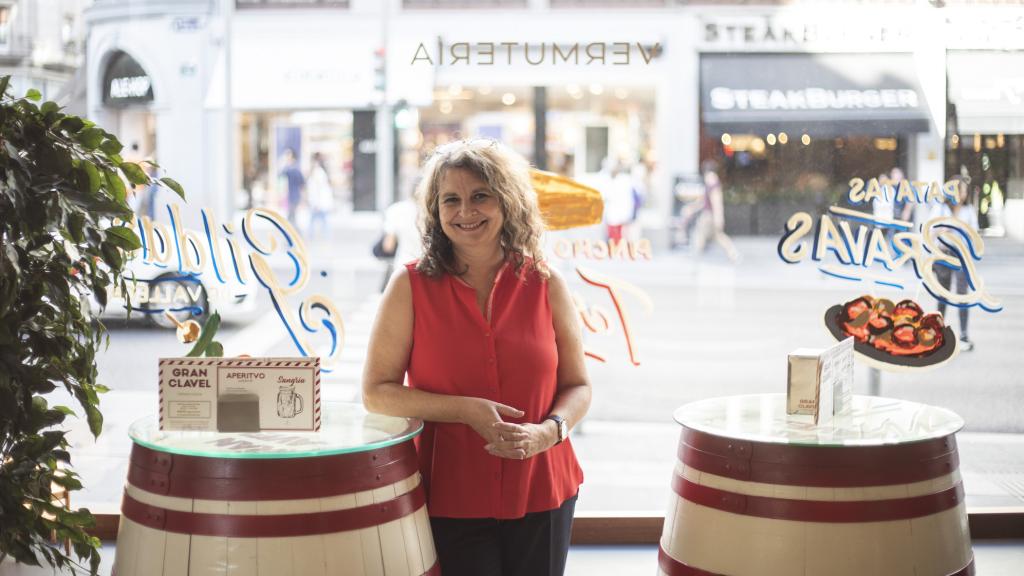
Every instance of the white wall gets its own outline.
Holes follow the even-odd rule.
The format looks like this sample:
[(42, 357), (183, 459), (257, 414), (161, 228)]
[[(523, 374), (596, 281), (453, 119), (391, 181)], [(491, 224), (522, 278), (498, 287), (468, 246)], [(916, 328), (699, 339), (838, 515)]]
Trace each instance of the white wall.
[(170, 16), (95, 23), (91, 30), (88, 49), (89, 55), (87, 76), (89, 80), (87, 116), (102, 126), (116, 126), (117, 110), (105, 107), (102, 102), (102, 76), (109, 57), (117, 50), (125, 50), (147, 71), (152, 81), (154, 100), (147, 108), (155, 116), (157, 161), (168, 174), (183, 184), (190, 205), (215, 207), (222, 192), (212, 187), (206, 178), (207, 156), (216, 153), (210, 145), (203, 106), (205, 87), (203, 80), (211, 55), (205, 27), (197, 31), (175, 32)]

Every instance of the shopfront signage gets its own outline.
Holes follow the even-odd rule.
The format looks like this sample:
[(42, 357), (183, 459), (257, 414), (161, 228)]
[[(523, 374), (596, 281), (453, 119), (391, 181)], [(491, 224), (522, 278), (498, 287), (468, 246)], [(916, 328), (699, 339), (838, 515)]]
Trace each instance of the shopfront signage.
[[(909, 263), (923, 287), (936, 298), (956, 307), (979, 307), (990, 312), (999, 312), (1003, 306), (986, 289), (976, 265), (984, 255), (984, 244), (978, 232), (959, 219), (951, 217), (933, 218), (917, 228), (910, 222), (895, 219), (877, 218), (866, 212), (833, 206), (815, 222), (809, 213), (799, 212), (790, 217), (778, 246), (778, 254), (785, 263), (794, 264), (810, 259), (819, 263), (819, 270), (826, 275), (855, 282), (866, 282), (903, 289), (904, 282), (897, 272)], [(942, 202), (956, 203), (959, 182), (950, 181), (943, 184), (904, 180), (895, 185), (883, 184), (874, 179), (853, 178), (849, 183), (848, 198), (853, 205), (871, 204), (876, 198), (888, 202), (906, 202), (932, 206)], [(937, 274), (939, 266), (964, 271), (969, 286), (963, 295), (941, 285)]]
[(660, 43), (646, 45), (638, 41), (599, 42), (566, 44), (551, 42), (447, 42), (440, 37), (435, 44), (419, 43), (411, 55), (410, 65), (443, 66), (484, 66), (524, 64), (532, 66), (576, 65), (591, 66), (629, 66), (635, 63), (648, 65), (662, 52)]
[(858, 50), (900, 47), (910, 46), (914, 39), (914, 27), (893, 18), (881, 19), (850, 15), (854, 18), (828, 16), (812, 18), (789, 15), (781, 16), (765, 15), (761, 16), (710, 16), (701, 18), (699, 42), (704, 49), (754, 50), (799, 49), (820, 46)]
[(256, 432), (264, 430), (319, 431), (321, 420), (320, 385), (320, 358), (180, 358), (160, 358), (159, 363), (159, 425), (161, 430), (246, 431)]
[[(639, 366), (641, 362), (630, 319), (631, 308), (638, 303), (647, 314), (652, 314), (654, 303), (646, 292), (633, 284), (614, 276), (600, 273), (588, 267), (577, 265), (575, 269), (577, 274), (587, 285), (597, 289), (600, 299), (611, 304), (614, 314), (608, 308), (599, 304), (592, 304), (579, 292), (573, 293), (573, 300), (583, 327), (587, 332), (598, 335), (612, 335), (617, 327), (622, 332), (624, 345), (630, 362), (633, 366)], [(567, 260), (592, 260), (649, 261), (652, 257), (650, 240), (646, 239), (636, 241), (624, 240), (559, 239), (555, 241), (552, 251), (556, 258)], [(584, 350), (586, 356), (600, 362), (607, 362), (606, 355), (588, 347)]]
[(142, 98), (151, 90), (151, 82), (149, 76), (133, 76), (127, 77), (114, 78), (110, 80), (109, 93), (111, 99)]
[(711, 88), (709, 92), (711, 106), (717, 110), (832, 110), (855, 109), (897, 109), (904, 108), (917, 109), (920, 105), (918, 93), (912, 89), (831, 89), (820, 87), (810, 87), (794, 89), (737, 89), (719, 86)]
[(104, 103), (110, 105), (121, 105), (150, 102), (154, 100), (152, 81), (150, 76), (140, 64), (130, 55), (119, 50), (110, 57), (104, 76), (103, 95)]
[[(294, 302), (309, 281), (308, 258), (304, 241), (289, 221), (276, 212), (266, 208), (252, 208), (246, 212), (239, 226), (231, 223), (220, 224), (205, 210), (200, 210), (202, 230), (185, 229), (177, 203), (166, 207), (170, 225), (137, 215), (131, 224), (138, 232), (143, 245), (134, 256), (145, 265), (171, 269), (193, 278), (206, 275), (204, 284), (211, 287), (258, 286), (265, 290), (300, 355), (321, 357), (323, 370), (330, 371), (339, 357), (344, 341), (344, 326), (342, 318), (333, 302), (326, 295), (314, 294)], [(269, 263), (272, 258), (279, 258), (289, 263), (290, 269), (281, 274), (275, 272)], [(323, 341), (316, 347), (312, 340), (314, 336)]]

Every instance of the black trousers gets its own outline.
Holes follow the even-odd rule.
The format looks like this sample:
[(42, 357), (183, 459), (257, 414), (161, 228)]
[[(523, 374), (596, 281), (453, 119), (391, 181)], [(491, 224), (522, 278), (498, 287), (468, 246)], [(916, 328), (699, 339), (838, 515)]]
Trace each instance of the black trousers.
[(563, 576), (569, 545), (574, 512), (577, 496), (573, 496), (556, 509), (528, 514), (522, 518), (513, 520), (500, 520), (491, 518), (465, 519), (431, 517), (431, 523), (434, 541), (443, 576)]

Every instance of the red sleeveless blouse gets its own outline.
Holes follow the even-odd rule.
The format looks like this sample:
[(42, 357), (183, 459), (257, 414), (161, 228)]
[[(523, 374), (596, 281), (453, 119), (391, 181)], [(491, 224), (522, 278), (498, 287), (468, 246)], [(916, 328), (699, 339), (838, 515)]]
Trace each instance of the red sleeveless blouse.
[[(412, 289), (414, 313), (413, 342), (408, 370), (409, 387), (435, 393), (486, 398), (525, 411), (525, 417), (506, 421), (541, 423), (551, 410), (556, 393), (558, 357), (546, 280), (524, 268), (518, 275), (508, 262), (498, 273), (488, 303), (491, 319), (489, 324), (477, 306), (475, 289), (451, 275), (430, 278), (418, 273), (414, 263), (407, 265)], [(555, 509), (578, 492), (583, 476), (569, 439), (524, 462), (491, 456), (484, 448), (486, 441), (466, 424), (426, 422), (422, 434), (416, 440), (419, 462), (430, 514), (437, 517), (515, 519), (530, 513)]]

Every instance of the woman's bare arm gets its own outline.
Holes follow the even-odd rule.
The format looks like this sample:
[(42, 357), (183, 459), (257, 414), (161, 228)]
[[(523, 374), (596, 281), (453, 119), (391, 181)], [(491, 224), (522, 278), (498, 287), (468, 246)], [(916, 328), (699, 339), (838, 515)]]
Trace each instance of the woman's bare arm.
[(363, 376), (362, 390), (363, 402), (368, 411), (394, 416), (413, 417), (436, 422), (463, 423), (469, 425), (488, 441), (498, 439), (493, 424), (502, 421), (502, 416), (520, 417), (524, 414), (515, 408), (481, 398), (440, 394), (409, 388), (403, 384), (413, 343), (413, 307), (411, 283), (408, 270), (402, 267), (394, 275), (386, 288), (371, 335)]

